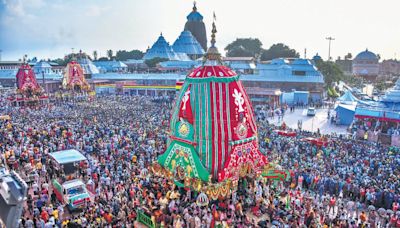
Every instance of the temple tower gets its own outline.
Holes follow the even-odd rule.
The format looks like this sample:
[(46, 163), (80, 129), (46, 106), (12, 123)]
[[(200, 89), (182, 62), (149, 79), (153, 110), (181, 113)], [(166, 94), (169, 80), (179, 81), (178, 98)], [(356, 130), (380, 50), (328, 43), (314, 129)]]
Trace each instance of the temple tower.
[(186, 30), (190, 31), (195, 38), (199, 42), (205, 52), (207, 49), (207, 38), (205, 25), (203, 21), (203, 16), (197, 11), (196, 2), (194, 2), (193, 10), (192, 11), (187, 17), (187, 21), (185, 25), (184, 30)]

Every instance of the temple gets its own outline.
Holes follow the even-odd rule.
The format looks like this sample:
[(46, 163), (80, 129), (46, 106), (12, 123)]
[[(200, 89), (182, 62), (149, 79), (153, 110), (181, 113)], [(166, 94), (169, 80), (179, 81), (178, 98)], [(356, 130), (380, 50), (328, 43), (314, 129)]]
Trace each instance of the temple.
[(182, 53), (179, 54), (175, 52), (169, 44), (161, 33), (159, 37), (155, 43), (154, 43), (150, 49), (149, 48), (143, 58), (144, 60), (148, 60), (156, 58), (160, 58), (170, 60), (189, 60), (189, 58), (186, 54)]
[(189, 30), (184, 30), (177, 39), (174, 43), (172, 47), (175, 52), (178, 53), (184, 53), (189, 56), (192, 60), (194, 60), (203, 56), (205, 52), (200, 44), (192, 34)]
[(205, 25), (203, 21), (203, 16), (197, 11), (196, 2), (194, 2), (193, 10), (192, 11), (187, 17), (187, 21), (185, 25), (184, 30), (190, 31), (196, 39), (200, 44), (204, 51), (207, 50), (207, 38)]
[(237, 74), (229, 68), (222, 65), (221, 57), (215, 45), (216, 26), (213, 22), (211, 46), (205, 54), (203, 64), (190, 72), (187, 76), (173, 109), (170, 124), (170, 140), (166, 151), (158, 159), (159, 164), (181, 178), (195, 178), (205, 182), (211, 181), (216, 183), (235, 180), (248, 175), (260, 175), (267, 162), (266, 157), (260, 152), (258, 147), (257, 128), (251, 102)]
[(353, 75), (364, 79), (370, 81), (375, 81), (379, 73), (379, 60), (378, 56), (374, 53), (366, 49), (365, 51), (361, 52), (355, 57), (353, 61), (352, 66)]

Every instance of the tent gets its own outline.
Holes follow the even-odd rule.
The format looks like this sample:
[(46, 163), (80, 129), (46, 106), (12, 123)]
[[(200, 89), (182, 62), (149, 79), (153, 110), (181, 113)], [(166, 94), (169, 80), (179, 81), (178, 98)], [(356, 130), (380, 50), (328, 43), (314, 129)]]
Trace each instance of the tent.
[(339, 101), (342, 103), (350, 103), (357, 102), (358, 100), (348, 89), (342, 96), (337, 99)]
[(339, 104), (335, 109), (337, 115), (338, 121), (337, 123), (343, 125), (349, 125), (352, 123), (355, 113), (356, 106), (353, 104)]
[(296, 104), (300, 104), (307, 105), (308, 103), (309, 97), (310, 95), (308, 91), (292, 91), (294, 92), (290, 92), (282, 93), (281, 98), (281, 103), (283, 103), (291, 105)]

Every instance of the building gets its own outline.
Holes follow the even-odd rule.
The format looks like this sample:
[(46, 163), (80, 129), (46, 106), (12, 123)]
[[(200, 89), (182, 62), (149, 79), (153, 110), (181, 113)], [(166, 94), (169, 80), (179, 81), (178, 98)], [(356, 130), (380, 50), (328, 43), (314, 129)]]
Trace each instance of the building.
[(99, 70), (93, 62), (85, 55), (84, 57), (82, 54), (80, 58), (78, 58), (78, 62), (82, 68), (85, 76), (87, 78), (92, 78), (90, 77), (94, 74), (98, 74), (99, 72)]
[(128, 66), (123, 62), (114, 60), (112, 61), (95, 61), (94, 64), (99, 70), (99, 72), (103, 73), (112, 72), (124, 73), (128, 72)]
[(380, 63), (379, 74), (383, 76), (400, 76), (400, 61), (396, 60), (389, 59), (391, 60), (384, 60)]
[(17, 71), (22, 63), (24, 62), (20, 61), (0, 61), (0, 71), (7, 70), (13, 70)]
[(343, 72), (346, 75), (352, 75), (353, 69), (353, 61), (350, 59), (337, 59), (335, 62)]
[(183, 73), (188, 72), (192, 69), (201, 65), (203, 61), (199, 60), (193, 60), (183, 61), (169, 60), (171, 61), (160, 62), (159, 65), (158, 70), (162, 71), (163, 72), (181, 72)]
[(369, 81), (375, 81), (379, 73), (379, 59), (375, 53), (368, 51), (368, 49), (365, 50), (367, 51), (364, 51), (358, 54), (354, 59), (352, 63), (352, 71), (354, 76), (361, 77)]
[[(21, 61), (0, 61), (0, 85), (7, 87), (12, 87), (16, 85), (16, 76), (19, 69), (23, 62)], [(49, 84), (53, 81), (61, 80), (63, 74), (54, 71), (55, 66), (50, 65), (47, 61), (41, 61), (34, 63), (32, 62), (28, 63), (31, 67), (32, 65), (37, 79), (42, 84), (43, 80), (48, 81)]]
[(33, 70), (36, 75), (41, 76), (43, 74), (53, 74), (52, 66), (47, 62), (43, 60), (41, 60), (34, 65)]
[(253, 74), (256, 68), (256, 62), (254, 57), (224, 57), (222, 59), (227, 66), (241, 74)]
[(182, 53), (176, 53), (165, 39), (161, 32), (159, 37), (155, 43), (154, 43), (150, 49), (149, 48), (143, 58), (144, 60), (148, 60), (156, 58), (161, 58), (169, 60), (190, 60), (190, 59), (186, 54)]
[[(396, 146), (400, 146), (400, 134), (394, 134), (396, 130), (400, 121), (400, 78), (393, 88), (388, 90), (385, 94), (380, 101), (359, 101), (356, 108), (355, 113), (355, 118), (354, 125), (358, 125), (357, 132), (358, 137), (362, 138), (365, 133), (368, 133), (368, 140), (373, 141), (378, 141), (385, 144), (390, 144)], [(363, 126), (366, 121), (370, 127), (367, 129), (360, 129), (359, 126)]]
[(145, 60), (141, 59), (137, 60), (138, 59), (129, 59), (125, 61), (122, 62), (127, 65), (128, 69), (128, 72), (138, 72), (147, 71), (149, 67), (146, 65)]
[(312, 61), (315, 63), (319, 61), (323, 61), (322, 57), (321, 57), (317, 52), (315, 56), (313, 56)]
[(322, 101), (324, 90), (324, 80), (323, 76), (313, 64), (310, 60), (297, 58), (295, 59), (288, 59), (280, 58), (264, 63), (257, 64), (256, 73), (248, 75), (241, 75), (243, 83), (247, 89), (258, 87), (267, 89), (279, 89), (283, 92), (304, 91), (309, 91), (309, 102), (318, 102)]
[(185, 53), (188, 57), (189, 55), (190, 59), (195, 60), (202, 57), (205, 53), (201, 45), (200, 44), (192, 34), (189, 30), (184, 30), (176, 40), (172, 46), (173, 51), (177, 53)]
[(194, 3), (193, 9), (191, 13), (187, 16), (187, 21), (185, 25), (184, 30), (190, 31), (203, 48), (203, 52), (207, 50), (207, 37), (205, 25), (203, 21), (203, 17), (197, 10), (196, 3)]
[(128, 74), (110, 73), (103, 74), (98, 74), (93, 76), (93, 80), (107, 82), (107, 83), (100, 84), (96, 85), (96, 92), (112, 93), (113, 92), (125, 95), (141, 95), (152, 96), (169, 95), (174, 96), (176, 92), (176, 82), (185, 80), (185, 75), (176, 73), (132, 73)]

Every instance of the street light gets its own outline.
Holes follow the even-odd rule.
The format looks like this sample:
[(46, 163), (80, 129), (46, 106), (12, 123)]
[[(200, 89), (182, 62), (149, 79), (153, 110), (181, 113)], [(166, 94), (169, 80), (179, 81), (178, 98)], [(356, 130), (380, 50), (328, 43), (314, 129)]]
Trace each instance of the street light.
[(331, 59), (330, 53), (331, 49), (331, 41), (336, 39), (332, 37), (328, 37), (325, 39), (329, 41), (328, 57), (328, 61), (332, 60)]

